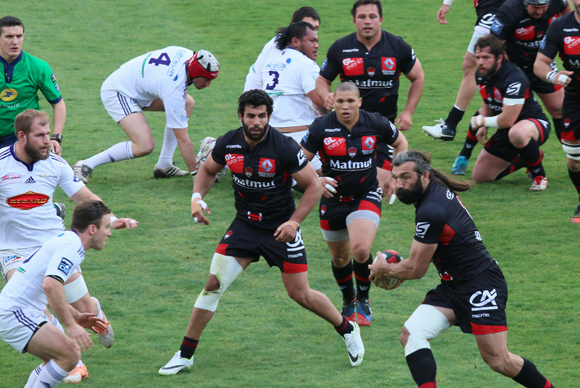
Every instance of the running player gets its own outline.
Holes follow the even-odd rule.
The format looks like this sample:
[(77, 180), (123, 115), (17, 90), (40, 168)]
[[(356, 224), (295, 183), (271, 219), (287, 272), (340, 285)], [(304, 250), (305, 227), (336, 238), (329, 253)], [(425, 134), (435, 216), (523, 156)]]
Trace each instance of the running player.
[[(543, 40), (534, 65), (534, 72), (541, 79), (559, 86), (565, 86), (565, 94), (563, 106), (563, 124), (560, 135), (563, 149), (567, 156), (568, 174), (580, 198), (580, 69), (580, 0), (570, 0), (574, 3), (575, 11), (553, 22)], [(565, 70), (558, 72), (549, 66), (558, 52), (562, 59)], [(572, 218), (572, 222), (580, 223), (580, 203)]]
[(166, 124), (162, 149), (157, 163), (154, 169), (154, 177), (159, 178), (188, 175), (187, 171), (179, 169), (173, 162), (173, 155), (177, 146), (191, 174), (194, 175), (197, 170), (196, 156), (188, 132), (188, 121), (195, 104), (194, 99), (187, 94), (188, 86), (192, 84), (199, 90), (208, 87), (219, 74), (219, 64), (216, 58), (206, 50), (201, 50), (197, 53), (182, 47), (171, 46), (144, 54), (127, 62), (104, 81), (101, 90), (101, 98), (107, 111), (126, 133), (131, 141), (119, 143), (104, 151), (85, 160), (78, 161), (74, 166), (75, 173), (85, 184), (94, 168), (100, 165), (147, 155), (153, 151), (155, 144), (149, 125), (142, 111), (166, 111)]
[[(442, 281), (436, 288), (428, 292), (425, 299), (405, 323), (400, 338), (405, 350), (405, 357), (415, 383), (422, 388), (435, 388), (437, 368), (429, 341), (454, 325), (459, 326), (462, 332), (474, 334), (479, 351), (484, 361), (495, 371), (526, 387), (535, 388), (555, 388), (536, 368), (532, 362), (507, 351), (507, 321), (505, 309), (508, 297), (508, 288), (501, 269), (482, 243), (482, 238), (469, 213), (459, 199), (456, 193), (469, 190), (471, 184), (450, 179), (430, 165), (430, 157), (418, 151), (408, 151), (398, 155), (393, 162), (393, 177), (396, 181), (397, 196), (402, 203), (415, 205), (415, 234), (408, 258), (394, 265), (381, 260), (370, 266), (371, 277), (375, 284), (386, 277), (407, 280), (422, 279), (432, 261)], [(382, 253), (377, 251), (377, 256), (382, 257)]]
[[(316, 82), (317, 93), (324, 100), (326, 109), (332, 109), (333, 105), (332, 81), (340, 74), (341, 81), (350, 81), (359, 88), (362, 99), (362, 109), (368, 112), (377, 112), (396, 124), (399, 130), (405, 131), (410, 129), (412, 124), (412, 116), (420, 100), (424, 86), (424, 76), (421, 64), (410, 45), (401, 38), (381, 29), (382, 21), (382, 3), (378, 0), (359, 0), (354, 3), (351, 13), (357, 31), (338, 40), (329, 48), (327, 56), (322, 65), (320, 75)], [(387, 197), (394, 193), (389, 192), (387, 183), (390, 178), (390, 163), (392, 159), (392, 149), (380, 143), (377, 155), (377, 161), (379, 186)], [(402, 112), (397, 116), (397, 104), (399, 88), (399, 77), (402, 72), (411, 82), (409, 88), (407, 102)]]
[[(337, 86), (334, 93), (334, 111), (314, 121), (301, 143), (306, 156), (309, 160), (318, 152), (323, 162), (321, 184), (323, 188), (323, 197), (320, 202), (320, 222), (322, 233), (331, 253), (333, 274), (342, 293), (343, 301), (342, 313), (350, 320), (356, 320), (359, 325), (369, 326), (373, 318), (369, 300), (370, 283), (368, 265), (372, 263), (371, 248), (380, 221), (382, 188), (378, 187), (376, 161), (376, 154), (379, 143), (391, 145), (397, 154), (407, 149), (406, 137), (386, 118), (377, 113), (369, 113), (360, 109), (362, 102), (358, 89), (354, 83), (344, 82)], [(356, 291), (353, 286), (353, 272), (356, 279)], [(351, 252), (354, 259), (354, 263), (351, 259)]]
[[(529, 79), (531, 88), (542, 101), (548, 112), (552, 117), (556, 133), (560, 138), (561, 117), (564, 94), (562, 87), (543, 81), (533, 73), (533, 65), (541, 42), (550, 24), (559, 16), (572, 12), (568, 0), (510, 0), (501, 6), (492, 25), (491, 33), (506, 42), (506, 52), (511, 62), (519, 66)], [(474, 133), (468, 130), (467, 137), (463, 148), (453, 164), (452, 173), (459, 175), (465, 174), (467, 166), (477, 140)], [(552, 61), (551, 67), (556, 70), (556, 64)]]
[[(314, 169), (304, 155), (299, 145), (270, 126), (268, 121), (272, 113), (272, 100), (265, 91), (253, 89), (242, 94), (239, 100), (238, 112), (242, 127), (228, 132), (219, 138), (214, 149), (200, 169), (194, 183), (194, 192), (192, 198), (192, 215), (197, 223), (210, 224), (202, 209), (211, 214), (202, 198), (210, 189), (215, 175), (227, 164), (231, 170), (235, 198), (236, 216), (220, 242), (213, 257), (208, 281), (196, 301), (181, 348), (166, 365), (158, 371), (163, 375), (172, 375), (192, 366), (194, 353), (203, 332), (216, 310), (220, 297), (227, 288), (245, 268), (263, 256), (267, 263), (280, 269), (282, 280), (289, 296), (299, 304), (332, 324), (345, 341), (351, 364), (356, 367), (363, 361), (364, 349), (358, 325), (348, 321), (336, 309), (325, 295), (310, 288), (307, 274), (308, 266), (300, 225), (318, 201), (322, 192)], [(296, 208), (292, 195), (290, 176), (306, 189)]]
[[(542, 163), (542, 154), (539, 148), (547, 139), (550, 132), (550, 123), (530, 90), (530, 82), (521, 69), (506, 59), (505, 44), (495, 36), (489, 35), (479, 39), (475, 46), (478, 69), (476, 73), (477, 83), (483, 100), (479, 115), (471, 118), (471, 127), (476, 137), (486, 147), (480, 153), (473, 169), (472, 176), (476, 182), (489, 182), (497, 180), (527, 165), (532, 175), (531, 191), (541, 191), (546, 189), (548, 182)], [(498, 129), (488, 141), (487, 136), (488, 128)]]
[[(462, 63), (463, 76), (453, 108), (451, 109), (447, 118), (438, 120), (440, 123), (433, 126), (422, 126), (423, 132), (435, 138), (447, 141), (452, 141), (456, 134), (457, 126), (462, 119), (466, 110), (477, 91), (477, 86), (475, 82), (475, 73), (477, 68), (475, 57), (475, 44), (479, 38), (488, 35), (498, 9), (507, 0), (475, 0), (474, 4), (477, 17), (473, 34)], [(448, 24), (446, 16), (455, 0), (444, 0), (443, 4), (437, 13), (437, 21), (442, 24)]]

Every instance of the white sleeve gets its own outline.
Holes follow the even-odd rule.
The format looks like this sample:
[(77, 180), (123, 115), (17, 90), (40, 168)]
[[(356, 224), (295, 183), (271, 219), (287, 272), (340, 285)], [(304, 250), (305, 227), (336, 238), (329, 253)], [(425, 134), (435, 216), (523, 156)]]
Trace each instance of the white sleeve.
[(71, 167), (62, 158), (62, 162), (56, 158), (57, 162), (61, 162), (62, 163), (57, 163), (61, 168), (59, 180), (57, 185), (62, 188), (67, 196), (71, 197), (79, 191), (84, 185), (74, 173)]
[(78, 252), (78, 247), (71, 243), (67, 242), (57, 249), (51, 258), (46, 271), (45, 276), (55, 276), (61, 278), (65, 283), (73, 273), (73, 270), (80, 265), (83, 260)]
[(182, 91), (177, 88), (173, 90), (173, 92), (167, 95), (162, 98), (166, 116), (166, 126), (170, 128), (188, 128), (188, 119), (185, 108), (187, 91)]
[(307, 94), (316, 88), (316, 80), (318, 77), (320, 70), (319, 66), (313, 61), (310, 65), (301, 70), (300, 75), (302, 88), (305, 94)]
[(250, 68), (248, 74), (246, 78), (246, 82), (244, 88), (244, 92), (249, 90), (256, 89), (262, 89), (262, 71), (266, 63), (267, 56), (272, 50), (276, 49), (275, 44), (275, 36), (264, 46), (261, 52), (255, 62)]

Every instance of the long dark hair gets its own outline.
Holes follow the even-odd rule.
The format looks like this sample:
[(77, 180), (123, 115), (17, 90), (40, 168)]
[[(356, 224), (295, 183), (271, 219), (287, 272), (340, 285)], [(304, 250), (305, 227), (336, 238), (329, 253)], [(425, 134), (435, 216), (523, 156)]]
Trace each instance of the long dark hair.
[(431, 166), (431, 158), (430, 154), (414, 150), (408, 150), (397, 155), (392, 163), (392, 167), (398, 167), (407, 162), (415, 162), (414, 170), (419, 176), (427, 171), (430, 173), (429, 178), (431, 182), (434, 182), (442, 185), (454, 192), (464, 192), (470, 189), (472, 184), (468, 181), (462, 181), (451, 178), (446, 175), (439, 170), (435, 169)]

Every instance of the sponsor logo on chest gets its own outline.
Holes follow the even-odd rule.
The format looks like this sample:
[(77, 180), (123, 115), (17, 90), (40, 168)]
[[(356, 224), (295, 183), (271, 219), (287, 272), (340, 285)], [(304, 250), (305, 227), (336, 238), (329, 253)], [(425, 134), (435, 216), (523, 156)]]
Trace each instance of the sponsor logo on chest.
[(364, 63), (363, 58), (346, 58), (342, 60), (343, 70), (345, 76), (356, 76), (365, 74)]

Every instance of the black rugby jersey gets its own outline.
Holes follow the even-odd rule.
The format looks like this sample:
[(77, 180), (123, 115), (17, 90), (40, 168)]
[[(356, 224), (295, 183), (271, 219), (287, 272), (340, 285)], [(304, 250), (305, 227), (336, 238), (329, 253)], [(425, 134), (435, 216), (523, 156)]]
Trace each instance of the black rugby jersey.
[(357, 85), (363, 99), (361, 109), (371, 112), (378, 112), (391, 120), (396, 119), (399, 82), (400, 72), (407, 74), (411, 71), (416, 61), (416, 57), (411, 47), (400, 37), (382, 30), (381, 40), (368, 51), (365, 45), (358, 40), (356, 32), (335, 41), (329, 49), (326, 57), (321, 67), (320, 76), (332, 82), (339, 74), (342, 81), (349, 81)]
[(540, 47), (539, 52), (550, 58), (554, 58), (559, 51), (563, 65), (566, 70), (574, 72), (571, 83), (565, 89), (565, 94), (579, 96), (580, 94), (580, 25), (575, 17), (577, 10), (573, 12), (563, 16), (554, 21), (548, 30)]
[(567, 6), (568, 0), (552, 0), (549, 4), (548, 9), (544, 15), (537, 19), (533, 18), (528, 14), (527, 9), (522, 0), (509, 0), (498, 10), (491, 29), (491, 33), (502, 40), (506, 41), (506, 50), (510, 61), (523, 68), (528, 67), (532, 68), (541, 42), (549, 26)]
[(479, 232), (470, 214), (455, 194), (447, 188), (440, 184), (431, 182), (427, 187), (422, 197), (415, 205), (416, 209), (415, 240), (425, 244), (438, 244), (432, 260), (442, 280), (448, 282), (461, 282), (471, 279), (488, 267), (492, 262), (492, 257), (484, 246)]
[(521, 112), (516, 121), (533, 118), (548, 121), (546, 117), (530, 89), (530, 82), (522, 70), (516, 65), (506, 60), (504, 60), (499, 70), (489, 79), (485, 80), (479, 76), (479, 71), (476, 72), (476, 79), (479, 91), (486, 105), (492, 110), (494, 115), (499, 115), (503, 110), (503, 98), (516, 99), (525, 99)]
[(393, 144), (399, 136), (399, 131), (389, 120), (378, 113), (370, 113), (360, 109), (360, 118), (350, 131), (339, 122), (335, 111), (314, 120), (301, 143), (306, 150), (313, 153), (318, 153), (322, 163), (322, 171), (324, 176), (333, 178), (338, 182), (337, 192), (332, 199), (340, 200), (340, 197), (354, 197), (365, 194), (378, 185), (376, 174), (376, 150), (379, 143)]
[(244, 139), (242, 126), (219, 137), (212, 152), (212, 156), (215, 162), (221, 165), (227, 165), (231, 171), (235, 198), (236, 218), (250, 221), (257, 226), (270, 229), (275, 228), (289, 219), (295, 209), (291, 186), (292, 182), (291, 174), (297, 173), (307, 165), (308, 161), (299, 145), (292, 139), (283, 135), (276, 128), (270, 127), (264, 139), (252, 148)]
[(497, 11), (506, 0), (474, 0), (474, 5), (478, 19), (485, 17), (486, 14), (495, 14)]

